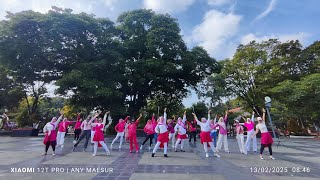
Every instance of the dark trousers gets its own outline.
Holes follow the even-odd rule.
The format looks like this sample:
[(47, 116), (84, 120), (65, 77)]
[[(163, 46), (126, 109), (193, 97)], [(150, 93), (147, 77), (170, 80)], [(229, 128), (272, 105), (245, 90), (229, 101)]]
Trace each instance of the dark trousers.
[(261, 144), (260, 153), (262, 155), (265, 147), (268, 147), (270, 155), (271, 157), (272, 153), (272, 144)]
[(47, 141), (46, 143), (45, 150), (46, 154), (50, 146), (51, 145), (53, 152), (55, 152), (56, 142), (57, 141)]
[(75, 129), (74, 134), (74, 140), (78, 140), (80, 136), (81, 132), (81, 129)]
[(78, 145), (84, 137), (86, 138), (84, 146), (85, 150), (87, 148), (89, 140), (91, 136), (91, 130), (83, 130), (79, 138), (75, 144), (74, 143), (74, 147), (77, 147)]
[(154, 134), (149, 134), (151, 135), (146, 135), (146, 137), (142, 144), (143, 146), (148, 140), (149, 138), (150, 140), (150, 147), (152, 144), (152, 139), (154, 138)]
[(193, 136), (194, 142), (196, 142), (196, 137), (197, 131), (192, 131), (190, 132), (189, 133), (189, 141), (190, 143)]

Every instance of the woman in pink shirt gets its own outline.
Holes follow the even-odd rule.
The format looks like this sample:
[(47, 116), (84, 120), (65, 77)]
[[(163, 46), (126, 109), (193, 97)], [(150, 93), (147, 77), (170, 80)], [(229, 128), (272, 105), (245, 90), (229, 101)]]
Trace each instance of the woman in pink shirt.
[(245, 154), (246, 155), (247, 155), (247, 151), (245, 147), (244, 138), (244, 128), (241, 124), (240, 126), (239, 120), (235, 120), (235, 125), (236, 125), (235, 129), (236, 133), (236, 137), (240, 152), (241, 153)]
[(196, 125), (197, 124), (195, 118), (194, 120), (190, 122), (189, 121), (185, 121), (188, 123), (189, 137), (189, 144), (191, 141), (193, 137), (194, 143), (196, 143), (196, 136), (197, 132)]
[(173, 123), (176, 123), (174, 114), (173, 117), (172, 115), (173, 119), (168, 119), (167, 121), (167, 125), (168, 127), (167, 128), (169, 132), (169, 142), (171, 139), (172, 143), (172, 148), (174, 148), (175, 144), (175, 129), (174, 131), (175, 124)]
[(128, 126), (128, 134), (130, 145), (130, 153), (132, 153), (133, 149), (133, 145), (135, 145), (136, 151), (137, 154), (139, 151), (139, 147), (137, 141), (136, 134), (136, 130), (139, 123), (140, 118), (141, 120), (142, 115), (141, 113), (139, 117), (136, 121), (132, 120)]
[(229, 149), (228, 149), (227, 132), (227, 124), (228, 114), (228, 110), (226, 110), (225, 113), (225, 117), (220, 117), (218, 123), (217, 123), (211, 128), (216, 128), (214, 127), (219, 126), (219, 132), (217, 145), (216, 150), (216, 152), (220, 152), (218, 151), (221, 150), (222, 146), (222, 142), (224, 144), (224, 148), (225, 152), (230, 153)]
[[(256, 136), (251, 136), (253, 135), (255, 131), (254, 130), (254, 124), (255, 126), (254, 120), (254, 116), (255, 114), (253, 110), (251, 119), (249, 118), (246, 119), (248, 120), (244, 123), (240, 123), (240, 125), (244, 125), (247, 129), (247, 137), (245, 145), (246, 147), (246, 151), (249, 152), (250, 150), (250, 146), (252, 140), (253, 143), (253, 151), (256, 152), (257, 152), (257, 143)], [(243, 117), (242, 118), (245, 120)]]
[(146, 133), (146, 137), (141, 146), (140, 145), (140, 149), (141, 151), (145, 143), (149, 140), (150, 140), (150, 144), (148, 149), (150, 150), (152, 145), (152, 140), (154, 137), (155, 130), (153, 122), (155, 121), (154, 115), (155, 116), (153, 113), (151, 121), (150, 119), (149, 119), (146, 124), (144, 128), (144, 132)]
[(67, 117), (66, 119), (65, 117), (62, 122), (59, 125), (57, 136), (57, 146), (61, 146), (62, 149), (64, 145), (64, 140), (67, 129), (70, 124), (75, 123), (72, 121), (68, 121)]
[(117, 125), (114, 127), (116, 128), (114, 128), (117, 133), (116, 137), (115, 138), (112, 142), (111, 145), (111, 150), (113, 147), (113, 145), (116, 140), (120, 137), (120, 141), (119, 148), (120, 150), (123, 142), (123, 138), (124, 136), (125, 126), (127, 121), (130, 117), (131, 116), (127, 116), (123, 121), (123, 119), (119, 119), (119, 121)]
[(82, 119), (80, 115), (80, 113), (78, 113), (77, 118), (77, 120), (75, 124), (74, 131), (74, 139), (73, 143), (76, 143), (79, 138), (79, 137), (81, 133), (81, 129)]

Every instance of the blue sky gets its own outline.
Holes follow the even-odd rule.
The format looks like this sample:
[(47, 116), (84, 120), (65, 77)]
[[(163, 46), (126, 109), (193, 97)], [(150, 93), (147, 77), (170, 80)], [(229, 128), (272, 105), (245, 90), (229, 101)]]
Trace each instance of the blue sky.
[[(75, 1), (69, 0), (0, 0), (0, 19), (4, 19), (7, 11), (16, 12), (24, 10), (32, 10), (44, 13), (48, 11), (52, 5), (60, 7), (73, 9), (75, 13), (82, 12), (92, 13), (99, 17), (107, 17), (112, 20), (116, 20), (117, 16), (123, 12), (134, 9), (143, 8), (152, 9), (159, 13), (168, 13), (178, 19), (182, 32), (183, 37), (189, 48), (198, 45), (203, 46), (209, 53), (213, 57), (218, 60), (224, 59), (232, 56), (237, 46), (241, 43), (245, 44), (253, 40), (261, 41), (271, 38), (277, 38), (283, 41), (299, 39), (305, 47), (313, 42), (320, 39), (320, 20), (319, 22), (320, 13), (319, 9), (320, 5), (320, 0), (79, 0)], [(183, 101), (186, 107), (199, 100), (193, 91), (190, 96)]]

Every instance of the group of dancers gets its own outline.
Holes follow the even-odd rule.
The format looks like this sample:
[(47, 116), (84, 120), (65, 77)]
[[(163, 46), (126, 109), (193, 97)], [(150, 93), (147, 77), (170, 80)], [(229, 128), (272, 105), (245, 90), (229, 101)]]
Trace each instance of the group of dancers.
[[(193, 138), (196, 142), (197, 125), (200, 126), (200, 141), (203, 146), (204, 151), (207, 158), (209, 157), (208, 148), (210, 148), (214, 157), (220, 157), (219, 153), (223, 144), (225, 153), (230, 153), (228, 146), (227, 132), (228, 116), (228, 110), (225, 111), (225, 115), (221, 117), (216, 116), (212, 120), (211, 110), (208, 111), (208, 116), (199, 119), (195, 113), (192, 114), (194, 118), (191, 122), (187, 121), (186, 112), (184, 112), (183, 116), (176, 119), (174, 115), (172, 119), (167, 118), (166, 108), (165, 107), (163, 115), (156, 119), (154, 114), (147, 122), (144, 128), (146, 136), (141, 145), (140, 150), (142, 150), (147, 141), (150, 141), (148, 149), (151, 150), (154, 139), (155, 143), (151, 156), (154, 157), (159, 147), (163, 149), (164, 157), (168, 157), (168, 148), (170, 140), (175, 153), (180, 143), (180, 151), (185, 153), (184, 144), (187, 138), (187, 128), (189, 131), (189, 143)], [(84, 151), (88, 148), (89, 139), (93, 145), (93, 156), (96, 156), (98, 147), (103, 147), (107, 155), (110, 155), (110, 151), (107, 146), (104, 139), (104, 132), (112, 124), (112, 120), (109, 110), (102, 118), (101, 112), (97, 112), (93, 115), (89, 115), (83, 121), (79, 113), (76, 121), (68, 121), (61, 112), (59, 118), (54, 117), (51, 121), (46, 124), (43, 130), (45, 134), (44, 142), (45, 146), (45, 151), (44, 155), (46, 155), (51, 144), (54, 156), (56, 146), (63, 147), (65, 132), (70, 124), (75, 123), (74, 130), (75, 133), (73, 150), (74, 152), (78, 145), (85, 137)], [(272, 155), (272, 145), (273, 141), (265, 123), (265, 111), (263, 108), (263, 117), (257, 117), (258, 123), (254, 131), (254, 125), (255, 113), (253, 112), (251, 118), (242, 118), (246, 121), (242, 124), (238, 119), (234, 122), (236, 134), (236, 138), (239, 146), (240, 153), (247, 155), (250, 150), (251, 140), (253, 143), (253, 151), (257, 153), (257, 144), (256, 135), (260, 130), (261, 134), (261, 139), (260, 158), (263, 159), (263, 155), (264, 148), (268, 147), (271, 159), (275, 159)], [(110, 146), (112, 150), (114, 142), (120, 139), (119, 150), (122, 146), (124, 137), (128, 138), (130, 145), (130, 154), (135, 150), (137, 154), (139, 151), (139, 146), (137, 140), (137, 130), (142, 114), (136, 119), (129, 120), (130, 116), (128, 116), (124, 119), (120, 119), (115, 127), (117, 134)], [(247, 136), (246, 143), (244, 140), (244, 126), (247, 130)], [(58, 126), (58, 132), (55, 131)], [(108, 118), (108, 125), (106, 123)]]

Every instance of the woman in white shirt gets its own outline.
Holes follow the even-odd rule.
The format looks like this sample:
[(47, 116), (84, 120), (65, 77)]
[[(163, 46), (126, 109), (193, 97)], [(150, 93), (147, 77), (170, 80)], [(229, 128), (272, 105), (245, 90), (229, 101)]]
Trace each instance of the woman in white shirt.
[(255, 133), (251, 136), (253, 138), (259, 131), (260, 129), (261, 135), (261, 142), (260, 155), (260, 159), (263, 159), (263, 157), (262, 155), (265, 147), (268, 147), (271, 159), (273, 160), (276, 158), (273, 158), (272, 153), (272, 147), (273, 141), (272, 137), (267, 128), (265, 122), (265, 109), (263, 109), (263, 114), (262, 118), (260, 117), (257, 118), (258, 122), (257, 126), (256, 124), (256, 129)]
[[(211, 131), (210, 125), (212, 120), (210, 118), (210, 114), (211, 110), (209, 110), (208, 113), (208, 119), (204, 118), (201, 118), (201, 123), (198, 119), (195, 113), (192, 113), (197, 123), (201, 128), (200, 138), (201, 142), (204, 146), (204, 150), (207, 158), (209, 157), (208, 150), (208, 146), (209, 146), (214, 154), (215, 157), (220, 157), (216, 152), (215, 154), (215, 149), (211, 138), (210, 135), (210, 129)], [(213, 121), (216, 121), (216, 117), (215, 120)]]
[(155, 128), (155, 132), (158, 133), (157, 141), (155, 145), (152, 153), (152, 157), (154, 157), (157, 150), (160, 145), (162, 144), (164, 149), (164, 157), (169, 157), (167, 156), (167, 152), (169, 137), (169, 133), (168, 131), (166, 122), (167, 120), (166, 107), (164, 110), (164, 115), (160, 117), (159, 116), (158, 123)]
[(45, 136), (43, 142), (45, 145), (45, 153), (42, 155), (47, 155), (47, 151), (48, 151), (50, 145), (52, 146), (53, 154), (54, 155), (55, 155), (56, 139), (57, 136), (56, 129), (57, 126), (63, 117), (63, 113), (61, 112), (60, 112), (60, 117), (58, 119), (55, 117), (53, 117), (51, 121), (46, 124), (43, 129), (43, 131), (45, 134)]
[(185, 110), (183, 117), (183, 118), (182, 120), (179, 116), (176, 126), (174, 128), (175, 132), (179, 135), (177, 135), (177, 140), (175, 146), (175, 152), (177, 152), (177, 147), (180, 142), (181, 142), (181, 152), (185, 152), (185, 150), (183, 150), (184, 144), (185, 139), (187, 138), (186, 131), (186, 112)]

